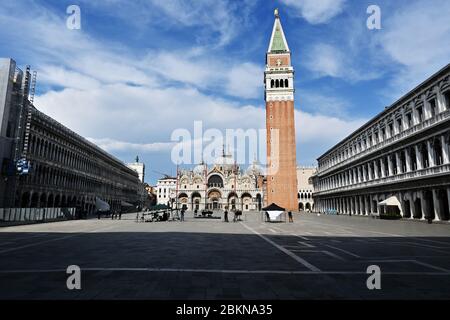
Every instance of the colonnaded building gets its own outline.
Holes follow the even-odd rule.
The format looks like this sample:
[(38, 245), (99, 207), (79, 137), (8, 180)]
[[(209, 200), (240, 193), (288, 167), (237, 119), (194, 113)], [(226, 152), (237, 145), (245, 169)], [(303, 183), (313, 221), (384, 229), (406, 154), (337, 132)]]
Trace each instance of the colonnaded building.
[[(224, 152), (222, 155), (217, 158), (212, 166), (205, 164), (200, 164), (191, 169), (183, 169), (178, 171), (178, 179), (167, 177), (158, 181), (158, 203), (165, 204), (178, 205), (178, 208), (184, 208), (188, 210), (243, 210), (241, 211), (261, 210), (264, 201), (263, 197), (264, 193), (264, 177), (262, 173), (262, 168), (255, 162), (243, 171), (235, 162), (232, 156)], [(171, 198), (176, 201), (171, 201), (170, 192), (177, 194)]]
[(364, 215), (383, 212), (383, 206), (379, 206), (381, 201), (389, 199), (391, 204), (397, 204), (397, 209), (403, 218), (419, 219), (450, 220), (450, 164), (449, 153), (450, 131), (450, 64), (449, 64), (394, 103), (349, 136), (318, 158), (318, 171), (314, 178), (315, 189), (314, 200), (319, 211), (336, 210), (338, 213)]
[(127, 167), (124, 163), (50, 117), (36, 109), (33, 104), (35, 77), (31, 75), (28, 66), (26, 71), (20, 70), (12, 59), (0, 59), (0, 158), (2, 170), (0, 184), (0, 208), (19, 208), (71, 207), (80, 212), (94, 212), (96, 198), (106, 201), (113, 210), (120, 210), (122, 204), (138, 203), (139, 173)]

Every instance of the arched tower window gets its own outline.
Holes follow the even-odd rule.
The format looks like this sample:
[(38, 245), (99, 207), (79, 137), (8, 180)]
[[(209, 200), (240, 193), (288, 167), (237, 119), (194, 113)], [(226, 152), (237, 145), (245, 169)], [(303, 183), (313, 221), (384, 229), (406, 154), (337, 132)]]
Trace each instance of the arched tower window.
[(279, 86), (279, 81), (277, 78), (275, 82), (275, 87), (278, 88)]
[(271, 88), (274, 88), (275, 82), (272, 78), (271, 83)]
[(285, 88), (288, 88), (289, 86), (288, 79), (286, 79), (284, 80), (285, 84)]
[(284, 81), (282, 78), (280, 81), (280, 87), (283, 88), (284, 86)]

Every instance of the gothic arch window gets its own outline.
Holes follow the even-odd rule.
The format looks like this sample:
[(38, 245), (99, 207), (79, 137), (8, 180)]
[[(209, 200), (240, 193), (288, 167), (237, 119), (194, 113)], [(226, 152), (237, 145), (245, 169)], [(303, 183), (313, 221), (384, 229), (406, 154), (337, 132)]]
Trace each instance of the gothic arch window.
[(280, 81), (280, 87), (283, 88), (284, 86), (284, 81), (282, 78)]
[(272, 78), (271, 83), (271, 88), (274, 88), (275, 82)]
[(275, 87), (278, 88), (279, 88), (279, 81), (277, 78), (275, 82)]
[(288, 79), (285, 79), (284, 81), (285, 83), (285, 87), (288, 88), (289, 86)]

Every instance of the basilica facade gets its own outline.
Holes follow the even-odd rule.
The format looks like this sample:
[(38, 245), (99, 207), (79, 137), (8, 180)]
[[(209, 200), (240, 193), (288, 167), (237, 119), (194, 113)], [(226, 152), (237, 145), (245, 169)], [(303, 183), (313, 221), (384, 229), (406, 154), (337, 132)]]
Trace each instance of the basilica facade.
[(176, 205), (180, 208), (184, 208), (188, 210), (237, 210), (248, 211), (261, 210), (264, 201), (263, 197), (264, 193), (264, 180), (261, 167), (255, 162), (243, 171), (235, 162), (232, 156), (224, 153), (215, 160), (214, 165), (200, 164), (191, 169), (183, 169), (178, 171), (176, 182)]

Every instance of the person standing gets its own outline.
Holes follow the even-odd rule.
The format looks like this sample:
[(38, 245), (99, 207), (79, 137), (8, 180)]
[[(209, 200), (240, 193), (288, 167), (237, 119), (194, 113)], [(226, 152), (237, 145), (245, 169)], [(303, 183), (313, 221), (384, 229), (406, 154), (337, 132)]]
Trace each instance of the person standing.
[(224, 212), (224, 222), (229, 222), (228, 219), (228, 212), (226, 209)]
[(289, 221), (290, 223), (293, 222), (293, 218), (292, 213), (290, 210), (288, 213)]
[(181, 219), (180, 219), (183, 223), (184, 219), (184, 214), (185, 212), (183, 208), (181, 211)]

